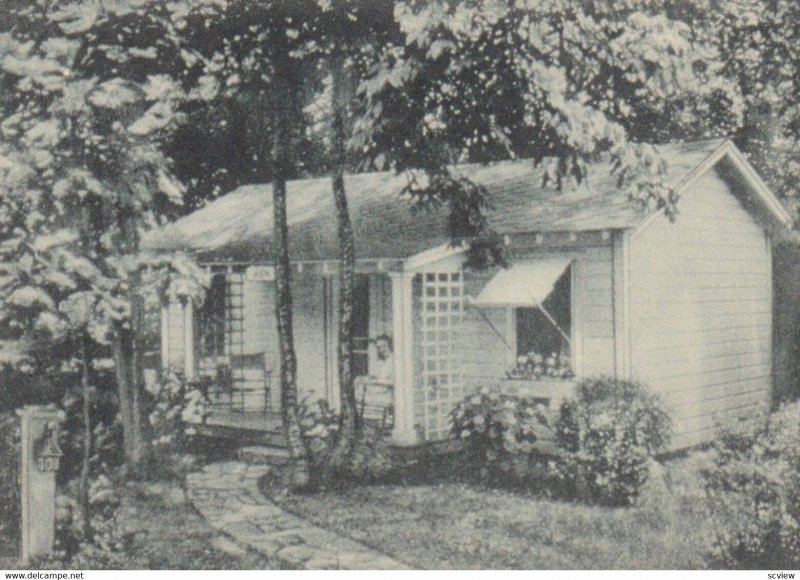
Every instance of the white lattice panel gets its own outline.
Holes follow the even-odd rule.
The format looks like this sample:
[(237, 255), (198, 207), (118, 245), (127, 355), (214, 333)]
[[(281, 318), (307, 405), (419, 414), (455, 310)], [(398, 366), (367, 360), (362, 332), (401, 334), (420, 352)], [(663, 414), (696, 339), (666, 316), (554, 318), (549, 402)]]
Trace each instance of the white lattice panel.
[(464, 305), (464, 294), (463, 277), (462, 273), (427, 272), (422, 275), (421, 323), (422, 327), (422, 349), (421, 392), (423, 399), (423, 426), (426, 440), (442, 440), (448, 437), (450, 428), (449, 415), (453, 408), (464, 396), (464, 382), (460, 357), (463, 327)]

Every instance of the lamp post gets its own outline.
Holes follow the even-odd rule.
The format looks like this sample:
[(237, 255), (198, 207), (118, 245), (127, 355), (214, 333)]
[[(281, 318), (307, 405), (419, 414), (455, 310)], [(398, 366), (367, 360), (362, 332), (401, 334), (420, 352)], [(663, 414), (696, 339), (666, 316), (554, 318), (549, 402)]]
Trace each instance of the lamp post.
[(55, 497), (56, 485), (55, 476), (60, 464), (62, 453), (58, 445), (58, 436), (60, 425), (64, 418), (64, 413), (53, 406), (28, 405), (16, 411), (21, 420), (21, 468), (20, 472), (22, 511), (22, 543), (20, 560), (23, 565), (28, 565), (32, 558), (49, 554), (53, 549), (55, 530)]

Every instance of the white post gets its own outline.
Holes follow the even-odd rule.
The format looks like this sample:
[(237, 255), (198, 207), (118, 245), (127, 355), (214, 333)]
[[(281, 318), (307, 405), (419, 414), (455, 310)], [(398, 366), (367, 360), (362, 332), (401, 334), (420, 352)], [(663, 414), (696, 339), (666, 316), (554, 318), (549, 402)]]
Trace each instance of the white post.
[(630, 340), (628, 272), (629, 236), (628, 232), (615, 232), (612, 239), (613, 293), (613, 310), (615, 361), (615, 376), (619, 379), (628, 379), (630, 375)]
[(169, 316), (170, 312), (169, 309), (168, 302), (162, 302), (160, 314), (161, 364), (161, 371), (166, 372), (169, 368), (170, 363), (169, 359), (170, 355), (169, 350), (169, 329), (170, 331)]
[(189, 297), (184, 297), (182, 304), (184, 323), (183, 345), (184, 347), (184, 373), (187, 380), (194, 378), (195, 371), (193, 313), (193, 303)]
[(56, 485), (55, 478), (59, 465), (61, 454), (57, 444), (59, 427), (64, 418), (64, 413), (53, 406), (27, 405), (16, 413), (21, 419), (21, 471), (20, 475), (22, 510), (22, 529), (21, 564), (28, 565), (32, 558), (46, 555), (53, 550), (55, 531), (55, 497)]
[(394, 404), (395, 412), (393, 438), (394, 442), (400, 445), (412, 445), (416, 443), (417, 436), (414, 427), (414, 376), (413, 343), (413, 273), (405, 272), (389, 273), (392, 286), (392, 322), (394, 346), (395, 383), (394, 388)]

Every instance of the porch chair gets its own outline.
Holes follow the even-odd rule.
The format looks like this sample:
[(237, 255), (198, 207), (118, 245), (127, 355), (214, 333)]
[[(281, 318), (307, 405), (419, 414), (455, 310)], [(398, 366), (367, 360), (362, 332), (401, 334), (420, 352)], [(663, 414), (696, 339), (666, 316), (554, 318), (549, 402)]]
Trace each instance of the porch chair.
[[(253, 410), (247, 408), (247, 393), (255, 393), (263, 389), (263, 405), (257, 411), (268, 412), (271, 406), (271, 380), (272, 370), (266, 362), (266, 357), (264, 352), (245, 354), (230, 354), (230, 368), (232, 387), (231, 405), (233, 409), (234, 396), (240, 406), (240, 411), (244, 413)], [(261, 383), (261, 387), (249, 385)]]
[(359, 406), (359, 410), (361, 418), (366, 421), (372, 421), (378, 423), (382, 430), (390, 429), (394, 423), (394, 411), (393, 407), (394, 393), (394, 386), (369, 380), (359, 380), (356, 386), (360, 388)]

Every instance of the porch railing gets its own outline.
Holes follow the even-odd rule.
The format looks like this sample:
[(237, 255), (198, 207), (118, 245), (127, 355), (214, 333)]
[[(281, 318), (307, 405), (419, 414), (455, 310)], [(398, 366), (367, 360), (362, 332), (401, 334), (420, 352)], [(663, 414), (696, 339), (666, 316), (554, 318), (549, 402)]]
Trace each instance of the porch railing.
[(216, 358), (211, 365), (204, 365), (194, 382), (203, 394), (207, 405), (211, 410), (220, 409), (235, 411), (243, 413), (265, 413), (272, 410), (272, 370), (266, 365), (264, 353), (254, 353), (252, 354), (232, 354), (220, 359), (221, 357)]

